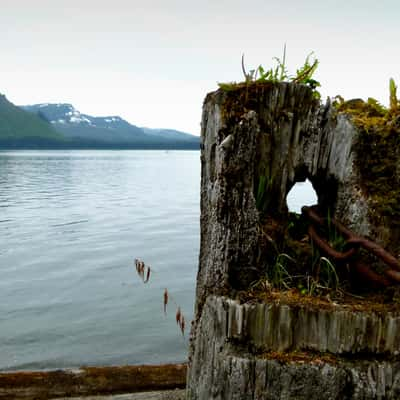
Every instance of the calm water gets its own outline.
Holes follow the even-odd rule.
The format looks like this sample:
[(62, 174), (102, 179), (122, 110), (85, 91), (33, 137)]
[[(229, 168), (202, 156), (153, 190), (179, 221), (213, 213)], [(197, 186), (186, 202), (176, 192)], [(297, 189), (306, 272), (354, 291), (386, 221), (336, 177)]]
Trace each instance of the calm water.
[[(186, 344), (177, 330), (174, 316), (175, 306), (171, 307), (169, 315), (163, 316), (163, 288), (168, 288), (175, 302), (181, 305), (188, 321), (192, 314), (199, 245), (199, 193), (200, 171), (199, 152), (131, 151), (59, 151), (23, 152), (0, 152), (0, 369), (45, 368), (97, 364), (151, 363), (185, 360)], [(149, 283), (144, 285), (136, 274), (133, 261), (137, 256), (153, 267), (155, 271)]]
[[(198, 151), (19, 151), (0, 153), (0, 369), (37, 369), (95, 365), (176, 362), (186, 360), (187, 343), (178, 332), (175, 321), (175, 303), (180, 305), (188, 322), (192, 315), (199, 246), (199, 214), (200, 156)], [(133, 258), (141, 258), (155, 269), (149, 283), (144, 285), (136, 274)], [(290, 194), (288, 201), (292, 209), (296, 209), (310, 198), (310, 189), (304, 185)], [(173, 301), (168, 314), (164, 316), (162, 303), (164, 288), (168, 288)]]

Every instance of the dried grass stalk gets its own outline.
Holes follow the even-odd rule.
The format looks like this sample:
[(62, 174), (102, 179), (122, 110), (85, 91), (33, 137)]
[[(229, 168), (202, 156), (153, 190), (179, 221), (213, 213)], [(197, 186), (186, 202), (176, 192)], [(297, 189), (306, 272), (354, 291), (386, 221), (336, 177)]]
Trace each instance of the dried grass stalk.
[[(137, 273), (144, 283), (146, 283), (149, 281), (152, 271), (150, 266), (146, 266), (144, 262), (139, 259), (135, 259), (134, 261)], [(180, 306), (178, 306), (176, 313), (176, 322), (179, 327), (182, 334), (184, 337), (185, 329), (185, 319), (182, 313)], [(167, 311), (167, 307), (169, 300), (169, 291), (165, 287), (163, 298), (163, 304), (164, 314), (166, 315)]]
[(144, 283), (147, 283), (149, 280), (151, 274), (151, 270), (150, 266), (146, 266), (144, 262), (139, 259), (135, 259), (135, 265), (137, 273)]
[(179, 326), (180, 323), (182, 313), (181, 315), (181, 309), (179, 306), (176, 313), (176, 322)]
[(183, 315), (180, 307), (178, 305), (178, 308), (176, 314), (176, 321), (180, 329), (183, 336), (184, 336), (185, 326), (185, 320), (184, 315)]
[(164, 296), (164, 313), (166, 316), (166, 313), (168, 301), (169, 296), (168, 295), (168, 291), (165, 287)]
[(181, 318), (180, 328), (183, 336), (184, 336), (185, 328), (185, 319), (182, 313)]
[(145, 278), (144, 283), (147, 283), (149, 281), (151, 270), (149, 265), (147, 268), (146, 280)]

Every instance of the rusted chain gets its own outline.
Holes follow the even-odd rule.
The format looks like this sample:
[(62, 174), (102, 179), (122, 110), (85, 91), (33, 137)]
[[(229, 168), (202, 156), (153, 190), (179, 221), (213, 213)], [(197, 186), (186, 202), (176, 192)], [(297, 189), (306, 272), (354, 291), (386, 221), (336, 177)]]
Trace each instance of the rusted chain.
[(387, 277), (393, 281), (397, 282), (395, 283), (400, 283), (400, 272), (396, 271), (392, 269), (388, 268), (389, 269), (385, 269), (383, 272)]
[(352, 245), (356, 244), (362, 247), (370, 252), (382, 260), (386, 264), (399, 272), (400, 272), (400, 262), (392, 255), (385, 250), (380, 246), (374, 242), (362, 237), (355, 236), (351, 238), (346, 242)]
[(384, 276), (378, 274), (372, 270), (363, 263), (359, 261), (356, 261), (352, 263), (352, 267), (355, 272), (369, 282), (375, 285), (380, 286), (389, 287), (392, 283), (392, 282)]
[[(400, 283), (400, 262), (392, 255), (374, 242), (363, 237), (357, 235), (334, 218), (330, 221), (335, 228), (343, 235), (346, 240), (346, 246), (350, 248), (345, 252), (340, 252), (336, 250), (325, 240), (318, 235), (317, 231), (312, 224), (320, 226), (324, 226), (327, 220), (320, 216), (317, 211), (317, 206), (308, 207), (304, 206), (302, 212), (311, 222), (308, 231), (310, 237), (319, 249), (335, 261), (340, 262), (349, 262), (354, 270), (365, 279), (371, 283), (383, 286), (388, 286), (394, 283)], [(382, 272), (385, 276), (377, 274), (367, 266), (359, 261), (352, 260), (357, 250), (361, 247), (383, 261), (389, 267)]]
[(356, 248), (352, 248), (345, 252), (341, 252), (337, 251), (330, 246), (327, 242), (318, 235), (314, 227), (311, 224), (308, 229), (308, 233), (310, 237), (317, 246), (328, 256), (338, 261), (348, 261), (356, 252)]
[[(325, 219), (319, 216), (319, 215), (316, 210), (317, 210), (317, 206), (310, 206), (312, 207), (303, 206), (302, 209), (302, 213), (308, 217), (313, 221), (319, 225), (322, 226), (326, 225), (325, 224)], [(344, 225), (332, 218), (331, 222), (344, 237), (349, 239), (356, 236), (353, 232), (344, 226)]]

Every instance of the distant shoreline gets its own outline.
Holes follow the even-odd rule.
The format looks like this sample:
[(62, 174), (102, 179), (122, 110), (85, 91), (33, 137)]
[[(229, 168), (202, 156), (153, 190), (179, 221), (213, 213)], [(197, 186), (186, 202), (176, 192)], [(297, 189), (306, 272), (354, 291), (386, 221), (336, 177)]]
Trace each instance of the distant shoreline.
[(201, 151), (197, 148), (129, 148), (125, 147), (117, 148), (118, 147), (112, 148), (10, 148), (0, 147), (0, 152), (15, 151), (67, 151), (78, 150), (76, 151), (85, 150), (96, 151), (100, 150), (119, 151), (124, 151), (122, 150), (130, 151), (134, 150), (143, 151)]
[(56, 143), (58, 144), (50, 143), (20, 143), (16, 142), (2, 143), (0, 141), (0, 150), (200, 150), (200, 146), (198, 142), (192, 143), (174, 143), (152, 144), (120, 144), (86, 143)]

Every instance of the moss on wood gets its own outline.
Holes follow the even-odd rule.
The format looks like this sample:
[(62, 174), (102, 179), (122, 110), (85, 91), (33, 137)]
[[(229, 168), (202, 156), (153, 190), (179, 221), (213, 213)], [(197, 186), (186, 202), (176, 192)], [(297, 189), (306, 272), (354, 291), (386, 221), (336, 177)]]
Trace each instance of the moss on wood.
[[(356, 162), (362, 177), (361, 182), (362, 187), (370, 201), (371, 210), (380, 216), (387, 217), (386, 224), (400, 225), (400, 184), (397, 171), (399, 167), (398, 162), (400, 153), (400, 111), (387, 109), (381, 105), (375, 100), (370, 98), (367, 102), (359, 99), (340, 102), (337, 106), (337, 112), (349, 115), (359, 132), (358, 141), (356, 148)], [(373, 221), (375, 215), (371, 215)]]

